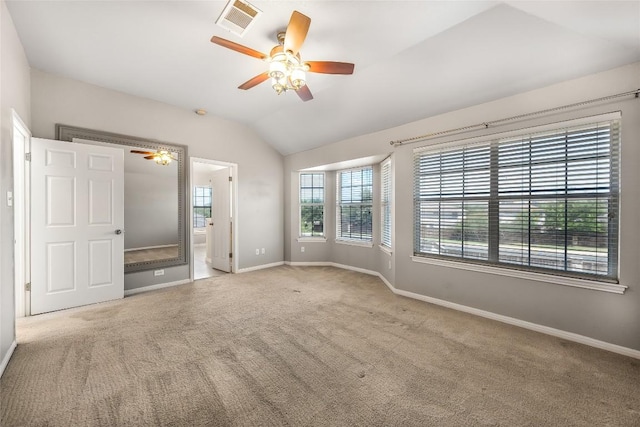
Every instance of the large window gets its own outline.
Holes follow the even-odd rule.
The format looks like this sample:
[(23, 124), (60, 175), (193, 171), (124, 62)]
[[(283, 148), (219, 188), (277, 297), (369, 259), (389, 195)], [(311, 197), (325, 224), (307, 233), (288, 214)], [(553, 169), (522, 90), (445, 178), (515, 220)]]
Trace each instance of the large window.
[(324, 202), (325, 198), (324, 183), (324, 173), (300, 173), (300, 237), (320, 237), (324, 236)]
[(546, 132), (499, 139), (479, 144), (438, 149), (430, 148), (415, 150), (415, 236), (414, 251), (416, 255), (447, 257), (579, 277), (597, 277), (602, 280), (617, 281), (619, 121), (608, 121)]
[(381, 197), (380, 201), (381, 209), (381, 245), (387, 248), (391, 248), (391, 229), (392, 225), (391, 198), (392, 187), (391, 174), (391, 159), (389, 158), (381, 163)]
[(347, 240), (372, 242), (372, 205), (373, 183), (373, 172), (371, 167), (364, 168), (341, 171), (337, 173), (337, 222), (336, 238), (339, 240)]
[(193, 220), (194, 228), (202, 228), (206, 227), (206, 218), (211, 218), (212, 191), (211, 187), (205, 186), (195, 186), (193, 196)]

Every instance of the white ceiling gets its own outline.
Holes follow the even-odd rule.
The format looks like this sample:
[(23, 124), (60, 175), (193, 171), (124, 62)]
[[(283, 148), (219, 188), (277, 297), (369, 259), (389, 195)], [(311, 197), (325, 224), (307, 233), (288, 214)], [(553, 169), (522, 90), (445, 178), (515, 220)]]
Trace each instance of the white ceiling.
[[(227, 1), (6, 1), (31, 66), (37, 69), (192, 110), (203, 108), (211, 114), (247, 124), (284, 155), (402, 124), (640, 60), (640, 1), (505, 1), (251, 1), (263, 13), (242, 39), (214, 24)], [(356, 63), (353, 76), (309, 74), (307, 81), (315, 99), (304, 103), (293, 93), (277, 96), (266, 82), (248, 91), (237, 90), (237, 86), (266, 69), (266, 63), (210, 43), (211, 36), (217, 35), (266, 53), (276, 44), (275, 33), (285, 29), (293, 10), (298, 10), (313, 19), (301, 53), (303, 60), (331, 60)]]

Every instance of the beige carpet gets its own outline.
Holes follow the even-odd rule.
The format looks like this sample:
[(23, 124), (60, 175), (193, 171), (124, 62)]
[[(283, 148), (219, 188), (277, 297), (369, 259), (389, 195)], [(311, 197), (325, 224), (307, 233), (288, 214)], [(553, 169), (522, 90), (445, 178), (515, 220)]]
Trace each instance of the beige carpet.
[(410, 299), (395, 296), (375, 277), (328, 267), (280, 267), (244, 274), (224, 276), (102, 304), (19, 320), (18, 333), (19, 345), (0, 383), (2, 426), (304, 426), (461, 426), (490, 425), (513, 426), (640, 426), (640, 361)]

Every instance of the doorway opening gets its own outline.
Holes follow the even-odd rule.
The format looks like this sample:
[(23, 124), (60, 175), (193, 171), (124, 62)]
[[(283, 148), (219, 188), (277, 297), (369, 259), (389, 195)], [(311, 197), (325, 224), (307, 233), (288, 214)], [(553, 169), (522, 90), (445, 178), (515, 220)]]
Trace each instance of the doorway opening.
[(13, 205), (14, 221), (14, 273), (15, 295), (15, 317), (24, 317), (30, 315), (30, 259), (29, 254), (30, 250), (29, 221), (30, 209), (29, 200), (29, 192), (30, 186), (29, 182), (30, 172), (27, 155), (30, 151), (30, 143), (31, 133), (16, 111), (12, 109), (13, 168), (13, 189), (11, 199)]
[(199, 280), (236, 272), (238, 268), (238, 244), (237, 233), (238, 223), (236, 215), (237, 209), (237, 164), (208, 159), (196, 158), (191, 158), (190, 177), (191, 189), (190, 205), (191, 219), (191, 276), (193, 280)]

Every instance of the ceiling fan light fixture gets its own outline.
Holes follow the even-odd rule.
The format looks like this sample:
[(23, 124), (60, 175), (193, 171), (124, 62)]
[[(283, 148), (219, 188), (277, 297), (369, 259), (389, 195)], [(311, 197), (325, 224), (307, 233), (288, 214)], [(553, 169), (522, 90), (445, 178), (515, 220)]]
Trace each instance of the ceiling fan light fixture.
[(292, 85), (295, 90), (299, 89), (306, 84), (306, 75), (303, 69), (301, 68), (297, 68), (291, 71), (290, 80)]
[(288, 74), (287, 65), (282, 59), (273, 58), (269, 66), (269, 76), (276, 80), (280, 80), (284, 78)]
[(162, 165), (167, 165), (172, 162), (172, 157), (170, 153), (167, 151), (161, 150), (163, 151), (160, 151), (154, 155), (154, 160), (157, 164)]
[(268, 74), (272, 79), (272, 88), (279, 94), (291, 90), (297, 91), (306, 84), (305, 64), (300, 61), (299, 55), (295, 55), (289, 51), (286, 52), (278, 51), (272, 54), (269, 63), (269, 70)]
[(237, 87), (243, 90), (251, 89), (271, 78), (272, 89), (278, 94), (291, 90), (295, 91), (302, 101), (311, 101), (313, 97), (306, 81), (306, 73), (339, 74), (346, 75), (353, 74), (354, 64), (350, 63), (331, 61), (313, 61), (303, 62), (300, 55), (300, 49), (307, 35), (311, 19), (303, 14), (294, 10), (286, 30), (277, 33), (278, 45), (272, 48), (268, 55), (237, 43), (215, 36), (211, 37), (211, 42), (243, 54), (266, 61), (269, 65), (267, 70), (255, 76)]
[(272, 87), (276, 92), (278, 95), (286, 91), (287, 87), (286, 80), (286, 78), (284, 77), (279, 79), (277, 78), (272, 78)]

